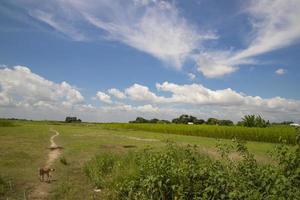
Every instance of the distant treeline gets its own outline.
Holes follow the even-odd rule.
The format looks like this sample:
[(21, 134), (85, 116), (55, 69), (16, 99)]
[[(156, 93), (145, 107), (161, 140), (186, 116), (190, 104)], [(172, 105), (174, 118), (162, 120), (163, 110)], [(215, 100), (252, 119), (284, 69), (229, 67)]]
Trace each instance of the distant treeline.
[(137, 117), (136, 120), (132, 121), (129, 121), (129, 123), (152, 123), (157, 124), (155, 123), (164, 124), (168, 124), (172, 123), (177, 124), (201, 124), (220, 125), (229, 125), (227, 126), (234, 125), (234, 123), (230, 120), (221, 120), (214, 118), (210, 118), (206, 121), (203, 119), (198, 119), (198, 118), (191, 115), (186, 115), (184, 114), (170, 121), (166, 120), (162, 120), (154, 118), (149, 120), (142, 117)]
[(65, 122), (69, 123), (73, 123), (74, 122), (78, 123), (82, 122), (81, 119), (80, 119), (76, 117), (68, 117), (70, 116), (66, 117)]
[[(202, 119), (198, 119), (198, 118), (191, 115), (189, 115), (183, 114), (177, 118), (173, 119), (170, 121), (166, 120), (162, 120), (154, 118), (149, 120), (142, 117), (137, 117), (136, 120), (130, 121), (128, 122), (131, 123), (143, 123), (164, 124), (171, 124), (169, 123), (178, 124), (201, 124), (216, 125), (227, 126), (231, 126), (235, 125), (233, 121), (225, 119), (209, 118), (206, 120)], [(257, 115), (245, 115), (240, 121), (236, 123), (237, 126), (254, 127), (267, 127), (271, 125), (271, 123), (267, 120), (263, 119), (261, 116)], [(283, 121), (285, 122), (276, 123), (272, 123), (272, 125), (288, 125), (292, 123), (294, 123), (290, 121)]]

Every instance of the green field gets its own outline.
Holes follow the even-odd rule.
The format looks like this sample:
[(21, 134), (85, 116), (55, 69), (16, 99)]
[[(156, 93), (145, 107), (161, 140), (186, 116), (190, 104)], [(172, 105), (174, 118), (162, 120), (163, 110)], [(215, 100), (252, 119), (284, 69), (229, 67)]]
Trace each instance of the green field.
[[(171, 125), (167, 126), (157, 125), (153, 126), (147, 125), (105, 124), (90, 124), (86, 123), (76, 124), (68, 124), (56, 122), (41, 122), (15, 121), (11, 124), (6, 124), (0, 127), (0, 199), (29, 199), (32, 192), (41, 184), (38, 178), (37, 169), (42, 166), (46, 162), (48, 153), (49, 139), (53, 133), (49, 130), (53, 129), (61, 133), (55, 140), (57, 144), (63, 147), (61, 157), (64, 157), (64, 165), (58, 158), (52, 166), (57, 170), (54, 174), (54, 181), (49, 184), (44, 182), (47, 193), (47, 199), (100, 199), (104, 193), (95, 193), (93, 190), (95, 187), (94, 183), (87, 178), (84, 172), (84, 167), (86, 163), (96, 155), (109, 154), (118, 155), (122, 155), (132, 151), (137, 152), (150, 147), (156, 150), (164, 149), (166, 145), (166, 141), (171, 141), (180, 146), (193, 145), (197, 145), (197, 151), (214, 159), (220, 158), (216, 148), (217, 140), (210, 137), (230, 138), (229, 129), (233, 130), (235, 127), (213, 127), (203, 126), (202, 131), (200, 126), (189, 126)], [(274, 148), (275, 143), (269, 143), (249, 141), (247, 146), (261, 164), (273, 162), (270, 158), (268, 153)], [(282, 137), (286, 139), (290, 138), (290, 143), (293, 143), (291, 138), (294, 133), (288, 128), (283, 128), (279, 127), (277, 132), (272, 128), (268, 129), (277, 134), (276, 137), (280, 135), (280, 130), (284, 130)], [(230, 144), (232, 140), (222, 139), (221, 141), (226, 144)], [(264, 136), (261, 141), (268, 141), (269, 136)], [(222, 128), (227, 135), (222, 137)], [(169, 134), (177, 130), (176, 134)], [(235, 159), (239, 159), (239, 157), (231, 156)], [(242, 130), (238, 126), (236, 130)], [(217, 134), (211, 135), (217, 130)], [(274, 138), (269, 141), (277, 141)], [(205, 130), (209, 132), (205, 135)], [(253, 140), (257, 140), (255, 135)], [(244, 130), (243, 134), (247, 132)]]
[(288, 126), (273, 126), (265, 128), (251, 128), (239, 126), (228, 126), (206, 125), (201, 125), (169, 124), (144, 124), (122, 123), (112, 123), (108, 124), (101, 124), (101, 126), (110, 129), (118, 129), (137, 130), (171, 134), (185, 135), (196, 136), (207, 137), (229, 139), (236, 138), (248, 141), (253, 141), (266, 142), (277, 143), (281, 140), (285, 140), (289, 144), (295, 144), (295, 128)]

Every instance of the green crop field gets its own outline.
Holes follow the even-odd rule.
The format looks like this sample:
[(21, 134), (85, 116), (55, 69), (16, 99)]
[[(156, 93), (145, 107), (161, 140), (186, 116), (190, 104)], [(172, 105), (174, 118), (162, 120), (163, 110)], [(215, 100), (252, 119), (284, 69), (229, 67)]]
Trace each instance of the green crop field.
[(252, 128), (237, 126), (228, 126), (206, 125), (188, 125), (180, 124), (182, 125), (174, 124), (141, 124), (119, 123), (112, 123), (108, 124), (101, 124), (101, 126), (106, 128), (113, 129), (117, 129), (138, 130), (163, 133), (172, 134), (186, 135), (207, 137), (229, 139), (236, 138), (248, 141), (268, 142), (277, 143), (281, 140), (285, 140), (289, 144), (295, 144), (295, 128), (288, 126), (273, 126), (265, 128), (258, 128), (250, 127)]
[[(271, 141), (278, 142), (274, 137), (265, 136), (261, 133), (267, 134), (269, 129), (276, 137), (281, 136), (292, 144), (294, 143), (295, 130), (288, 127), (275, 127), (267, 128), (259, 132), (260, 129), (244, 129), (239, 127), (195, 126), (173, 125), (158, 125), (106, 124), (97, 124), (87, 123), (69, 124), (58, 122), (12, 121), (0, 122), (0, 199), (33, 199), (32, 195), (38, 187), (42, 187), (47, 193), (47, 199), (148, 199), (148, 194), (142, 192), (152, 188), (147, 186), (152, 181), (139, 185), (139, 180), (143, 179), (142, 175), (136, 172), (146, 170), (147, 179), (151, 177), (150, 173), (154, 172), (151, 166), (162, 167), (161, 171), (167, 169), (165, 165), (155, 165), (164, 162), (165, 157), (167, 163), (173, 163), (170, 167), (170, 180), (175, 181), (184, 175), (186, 166), (180, 160), (187, 156), (187, 162), (192, 162), (194, 154), (172, 154), (173, 150), (165, 150), (170, 143), (175, 146), (175, 152), (182, 151), (190, 151), (185, 148), (195, 148), (197, 154), (194, 167), (206, 167), (197, 163), (207, 162), (211, 168), (219, 160), (223, 159), (216, 146), (220, 142), (225, 145), (231, 145), (233, 141), (225, 138), (232, 138), (228, 130), (234, 130), (237, 134), (239, 130), (246, 135), (245, 140), (249, 139), (246, 146), (260, 165), (268, 165), (277, 166), (276, 162), (268, 155), (277, 145)], [(53, 181), (49, 183), (40, 183), (38, 176), (38, 168), (44, 165), (48, 158), (50, 143), (49, 139), (54, 134), (52, 130), (57, 130), (61, 134), (55, 138), (55, 142), (63, 148), (59, 157), (52, 165), (56, 170), (53, 174)], [(129, 198), (125, 197), (135, 186), (129, 187), (126, 181), (132, 180), (143, 196), (139, 198), (139, 194), (135, 193)], [(244, 156), (233, 152), (228, 154), (232, 161), (238, 163)], [(175, 185), (177, 193), (171, 194), (178, 199), (182, 195), (180, 187), (188, 184), (187, 179), (185, 183)], [(264, 139), (258, 140), (256, 136), (252, 138), (247, 136), (256, 131)], [(232, 180), (236, 185), (238, 174), (232, 175)], [(152, 164), (145, 161), (148, 156), (154, 160)], [(162, 178), (160, 182), (153, 182), (164, 185), (166, 179)], [(159, 191), (153, 199), (157, 199), (160, 194), (168, 195)], [(288, 151), (294, 150), (295, 146), (287, 146)], [(99, 188), (102, 192), (94, 192), (95, 187)], [(153, 175), (161, 177), (163, 171)], [(226, 179), (231, 172), (222, 175)], [(211, 170), (217, 172), (222, 166)], [(255, 173), (260, 173), (261, 168), (257, 168)], [(151, 154), (144, 154), (146, 148)], [(242, 187), (251, 187), (243, 183)], [(142, 164), (136, 158), (141, 158)], [(132, 174), (137, 174), (133, 180)], [(279, 175), (281, 172), (273, 171)], [(176, 171), (182, 170), (183, 174)], [(209, 133), (205, 136), (205, 130)], [(222, 133), (228, 133), (224, 137)], [(291, 186), (291, 192), (295, 191)], [(208, 176), (209, 180), (214, 177)], [(153, 156), (151, 152), (156, 152)], [(283, 130), (282, 136), (280, 130)], [(222, 139), (220, 141), (214, 138)], [(126, 195), (121, 197), (117, 195)], [(246, 163), (242, 163), (239, 167)], [(111, 191), (119, 191), (114, 193)]]

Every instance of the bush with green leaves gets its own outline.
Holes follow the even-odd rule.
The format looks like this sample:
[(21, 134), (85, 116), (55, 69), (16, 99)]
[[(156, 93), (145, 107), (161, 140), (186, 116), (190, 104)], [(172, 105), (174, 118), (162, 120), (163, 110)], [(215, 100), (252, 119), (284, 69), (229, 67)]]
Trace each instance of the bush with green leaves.
[[(168, 144), (165, 149), (157, 151), (149, 149), (141, 151), (133, 152), (123, 155), (99, 155), (94, 158), (85, 165), (85, 173), (98, 188), (103, 188), (106, 192), (108, 199), (141, 200), (162, 200), (223, 199), (296, 199), (300, 199), (300, 133), (298, 132), (296, 148), (289, 148), (283, 144), (278, 146), (273, 154), (275, 161), (271, 164), (267, 164), (263, 165), (257, 162), (254, 157), (247, 149), (244, 143), (239, 141), (235, 141), (230, 145), (218, 145), (221, 155), (221, 159), (212, 159), (206, 156), (200, 154), (196, 147), (189, 146), (185, 147)], [(229, 155), (233, 152), (238, 153), (239, 159), (232, 159)]]

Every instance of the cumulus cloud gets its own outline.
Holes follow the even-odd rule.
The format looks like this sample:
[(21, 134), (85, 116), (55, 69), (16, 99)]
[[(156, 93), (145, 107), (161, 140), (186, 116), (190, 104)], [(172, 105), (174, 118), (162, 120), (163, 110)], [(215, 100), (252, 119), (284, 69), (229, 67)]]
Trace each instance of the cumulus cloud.
[(282, 68), (277, 69), (275, 72), (277, 75), (282, 75), (286, 73), (286, 70)]
[(119, 90), (115, 88), (112, 88), (108, 90), (108, 93), (119, 99), (123, 99), (126, 98), (126, 95), (122, 92)]
[[(246, 114), (252, 114), (254, 113), (266, 116), (273, 120), (286, 119), (293, 119), (300, 118), (300, 101), (298, 100), (288, 99), (280, 97), (264, 98), (257, 96), (251, 96), (234, 90), (230, 88), (214, 90), (207, 88), (200, 84), (185, 84), (181, 85), (167, 82), (157, 83), (156, 86), (157, 91), (166, 95), (159, 95), (151, 90), (146, 86), (135, 84), (125, 89), (124, 92), (126, 96), (125, 100), (130, 100), (132, 104), (147, 102), (147, 105), (156, 105), (155, 107), (145, 106), (149, 112), (155, 110), (160, 114), (166, 110), (170, 113), (192, 113), (205, 116), (212, 116), (228, 118), (236, 120)], [(126, 104), (115, 105), (111, 108), (133, 110), (131, 105)], [(136, 106), (134, 110), (138, 110)], [(143, 110), (140, 106), (140, 111)]]
[[(296, 120), (300, 118), (300, 101), (281, 97), (265, 98), (247, 95), (236, 91), (230, 88), (215, 90), (210, 89), (200, 84), (180, 84), (165, 82), (156, 84), (156, 91), (152, 91), (146, 86), (138, 84), (134, 84), (123, 91), (116, 88), (109, 89), (107, 93), (99, 91), (96, 96), (99, 100), (105, 103), (100, 106), (85, 103), (84, 98), (77, 89), (66, 82), (56, 83), (46, 79), (32, 72), (29, 68), (22, 66), (16, 66), (12, 68), (4, 68), (0, 69), (0, 109), (1, 117), (15, 117), (37, 119), (57, 119), (62, 120), (69, 115), (75, 115), (89, 121), (127, 121), (139, 116), (151, 118), (161, 118), (170, 119), (184, 113), (190, 114), (204, 118), (210, 117), (225, 118), (235, 120), (239, 120), (244, 114), (260, 114), (271, 120), (277, 121), (282, 120)], [(113, 102), (110, 95), (114, 95), (120, 102)]]
[(155, 102), (162, 98), (157, 96), (157, 95), (150, 91), (148, 87), (146, 86), (141, 85), (137, 84), (135, 84), (130, 87), (126, 89), (125, 88), (125, 92), (131, 100), (138, 101)]
[(19, 105), (42, 106), (52, 106), (56, 104), (62, 104), (66, 106), (70, 106), (78, 104), (83, 102), (84, 98), (78, 90), (74, 87), (70, 85), (66, 82), (59, 83), (55, 83), (44, 78), (38, 75), (31, 72), (29, 68), (22, 66), (16, 66), (12, 68), (6, 68), (0, 69), (0, 105), (8, 105), (15, 106)]
[(105, 93), (100, 91), (98, 91), (96, 95), (96, 96), (98, 99), (99, 100), (102, 102), (109, 104), (113, 103), (112, 102), (111, 97)]

